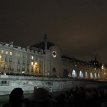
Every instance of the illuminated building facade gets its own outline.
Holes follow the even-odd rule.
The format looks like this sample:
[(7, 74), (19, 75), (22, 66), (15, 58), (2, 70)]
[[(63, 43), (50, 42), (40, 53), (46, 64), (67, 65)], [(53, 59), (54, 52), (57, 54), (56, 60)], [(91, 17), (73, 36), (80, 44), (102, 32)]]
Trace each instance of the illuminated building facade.
[(14, 73), (19, 74), (23, 73), (30, 74), (39, 74), (40, 72), (40, 67), (39, 67), (40, 65), (42, 70), (43, 68), (43, 66), (41, 65), (43, 61), (42, 62), (43, 58), (43, 56), (40, 51), (39, 53), (36, 51), (32, 50), (19, 47), (13, 46), (13, 44), (8, 44), (0, 43), (0, 72), (3, 73), (11, 73), (9, 74)]
[(102, 79), (104, 78), (100, 75), (102, 75), (102, 71), (101, 66), (102, 64), (97, 61), (96, 58), (94, 60), (88, 61), (82, 61), (74, 58), (70, 58), (65, 56), (62, 57), (63, 61), (63, 62), (65, 66), (64, 65), (65, 70), (69, 76), (73, 78), (84, 79)]
[(5, 74), (21, 74), (28, 75), (45, 76), (64, 77), (74, 78), (83, 79), (99, 79), (104, 78), (105, 75), (102, 75), (102, 72), (101, 65), (96, 59), (88, 62), (79, 60), (74, 58), (70, 58), (62, 55), (61, 51), (52, 43), (47, 41), (47, 37), (45, 34), (44, 40), (40, 43), (38, 43), (27, 48), (23, 48), (18, 46), (14, 46), (13, 43), (8, 44), (6, 43), (0, 43), (0, 73)]

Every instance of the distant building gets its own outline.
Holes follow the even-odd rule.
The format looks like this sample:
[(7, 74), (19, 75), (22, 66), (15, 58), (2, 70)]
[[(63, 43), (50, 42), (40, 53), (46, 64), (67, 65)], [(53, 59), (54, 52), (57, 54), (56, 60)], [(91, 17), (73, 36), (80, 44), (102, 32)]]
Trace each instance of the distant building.
[(97, 79), (105, 77), (103, 75), (102, 77), (102, 72), (101, 68), (102, 64), (99, 63), (96, 58), (94, 60), (90, 61), (82, 61), (75, 58), (71, 58), (63, 55), (60, 50), (54, 43), (50, 42), (47, 40), (47, 36), (45, 34), (44, 40), (41, 42), (34, 45), (30, 46), (27, 48), (23, 48), (19, 46), (16, 46), (12, 43), (9, 44), (0, 42), (0, 73), (10, 74), (14, 73), (15, 74), (20, 74), (45, 76), (61, 77), (65, 77), (83, 79)]

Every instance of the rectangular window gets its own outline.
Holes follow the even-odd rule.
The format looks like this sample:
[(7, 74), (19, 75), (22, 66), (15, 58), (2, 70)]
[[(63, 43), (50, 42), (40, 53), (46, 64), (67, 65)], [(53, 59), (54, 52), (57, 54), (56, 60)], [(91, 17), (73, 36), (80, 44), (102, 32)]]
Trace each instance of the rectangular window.
[(1, 87), (2, 86), (6, 86), (9, 85), (9, 81), (3, 81), (5, 80), (1, 81), (0, 82)]
[(1, 81), (1, 84), (6, 84), (8, 82), (6, 81)]
[(10, 55), (12, 55), (12, 52), (10, 52)]
[(34, 58), (32, 55), (31, 57), (32, 61)]

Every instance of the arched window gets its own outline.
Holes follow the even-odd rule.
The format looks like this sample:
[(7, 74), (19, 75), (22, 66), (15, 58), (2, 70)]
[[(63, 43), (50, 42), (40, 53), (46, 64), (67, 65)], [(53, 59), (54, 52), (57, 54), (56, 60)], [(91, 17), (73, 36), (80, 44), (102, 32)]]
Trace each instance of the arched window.
[(93, 79), (93, 75), (94, 74), (90, 73), (90, 79)]
[(95, 79), (97, 79), (97, 76), (95, 72), (94, 75)]
[(75, 70), (72, 71), (72, 76), (73, 78), (77, 77), (77, 75)]
[(98, 77), (100, 80), (100, 74), (98, 72)]
[(85, 78), (88, 78), (88, 74), (89, 73), (85, 72)]
[(83, 74), (81, 70), (79, 73), (79, 77), (82, 78), (83, 78)]

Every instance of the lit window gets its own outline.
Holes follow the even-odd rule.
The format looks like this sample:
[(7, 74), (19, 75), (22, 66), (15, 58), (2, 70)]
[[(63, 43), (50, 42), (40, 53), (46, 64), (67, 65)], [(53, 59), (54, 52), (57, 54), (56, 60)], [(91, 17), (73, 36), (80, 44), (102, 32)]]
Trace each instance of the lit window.
[(104, 69), (104, 65), (102, 65), (101, 69)]
[(83, 74), (82, 71), (80, 71), (79, 76), (81, 78), (83, 78)]
[(106, 75), (105, 71), (104, 74), (105, 75)]
[(77, 77), (76, 72), (74, 69), (72, 72), (72, 77)]
[(1, 54), (0, 56), (0, 60), (2, 58)]
[(100, 78), (100, 74), (98, 72), (98, 78)]
[(8, 51), (6, 51), (6, 54), (8, 54)]
[(35, 62), (35, 65), (37, 65), (37, 62)]
[(90, 78), (92, 79), (93, 78), (93, 74), (91, 72), (90, 74)]
[(31, 57), (32, 61), (34, 58), (32, 55)]
[(31, 62), (31, 65), (33, 65), (33, 62)]
[(10, 55), (12, 55), (12, 52), (10, 52)]
[(96, 73), (95, 72), (94, 75), (96, 79), (97, 77)]
[(26, 72), (22, 71), (22, 75), (23, 74)]
[(85, 73), (86, 79), (88, 77), (88, 73), (86, 71)]

